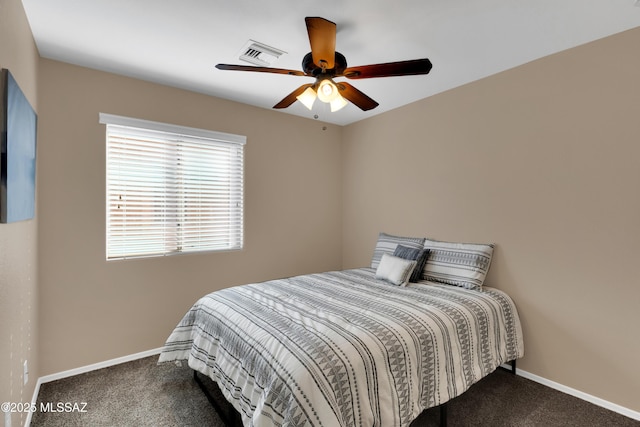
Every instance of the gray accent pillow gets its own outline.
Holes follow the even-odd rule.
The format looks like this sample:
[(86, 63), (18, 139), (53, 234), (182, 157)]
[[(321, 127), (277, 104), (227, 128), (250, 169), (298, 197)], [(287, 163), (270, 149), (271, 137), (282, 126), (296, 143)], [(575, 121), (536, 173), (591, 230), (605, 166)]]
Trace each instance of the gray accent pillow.
[(490, 244), (459, 243), (438, 241), (425, 238), (424, 248), (431, 250), (423, 271), (423, 279), (430, 281), (448, 284), (469, 289), (481, 289), (489, 269), (491, 262), (494, 246)]
[(423, 271), (430, 251), (429, 249), (420, 249), (410, 248), (403, 245), (398, 245), (395, 250), (393, 254), (394, 256), (410, 260), (416, 260), (416, 266), (410, 278), (409, 282), (417, 282), (422, 280)]
[(404, 237), (391, 235), (380, 232), (373, 255), (370, 268), (377, 269), (383, 253), (393, 254), (397, 246), (400, 244), (407, 247), (418, 249), (423, 249), (423, 246), (425, 239), (421, 237), (420, 238), (412, 237)]

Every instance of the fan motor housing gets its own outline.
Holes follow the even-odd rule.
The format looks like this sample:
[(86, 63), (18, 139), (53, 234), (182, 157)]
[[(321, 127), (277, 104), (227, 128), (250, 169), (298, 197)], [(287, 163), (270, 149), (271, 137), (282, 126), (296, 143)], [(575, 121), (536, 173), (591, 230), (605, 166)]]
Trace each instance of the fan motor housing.
[(334, 68), (325, 70), (313, 62), (312, 53), (310, 52), (303, 57), (302, 64), (302, 69), (305, 74), (313, 76), (318, 76), (324, 72), (331, 75), (340, 75), (343, 73), (347, 66), (346, 58), (340, 53), (336, 51), (335, 54), (335, 59)]

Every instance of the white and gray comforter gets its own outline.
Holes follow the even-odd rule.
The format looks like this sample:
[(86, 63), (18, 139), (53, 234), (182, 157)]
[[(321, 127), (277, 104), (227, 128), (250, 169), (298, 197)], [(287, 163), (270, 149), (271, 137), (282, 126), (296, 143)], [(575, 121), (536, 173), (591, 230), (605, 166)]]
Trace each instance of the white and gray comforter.
[(187, 313), (168, 339), (160, 356), (159, 362), (187, 359), (189, 366), (215, 380), (226, 397), (240, 413), (246, 426), (407, 426), (426, 408), (436, 406), (462, 393), (501, 364), (523, 356), (521, 325), (513, 301), (501, 291), (485, 287), (481, 292), (427, 282), (399, 287), (374, 279), (374, 270), (365, 268), (301, 276), (229, 288), (204, 296)]

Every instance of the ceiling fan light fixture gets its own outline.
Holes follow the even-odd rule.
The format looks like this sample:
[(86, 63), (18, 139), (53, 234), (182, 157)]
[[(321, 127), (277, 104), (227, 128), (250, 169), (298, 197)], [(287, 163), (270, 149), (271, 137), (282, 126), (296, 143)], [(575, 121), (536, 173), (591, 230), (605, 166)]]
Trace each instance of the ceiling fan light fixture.
[[(426, 58), (366, 65), (355, 67), (347, 67), (346, 57), (335, 50), (336, 34), (336, 23), (320, 17), (305, 17), (311, 51), (305, 55), (302, 61), (302, 71), (271, 67), (225, 64), (218, 64), (214, 67), (220, 70), (248, 71), (311, 77), (315, 79), (314, 83), (300, 86), (290, 93), (272, 108), (278, 109), (287, 108), (299, 99), (310, 111), (317, 97), (323, 102), (331, 104), (331, 111), (338, 111), (346, 105), (347, 101), (364, 111), (376, 108), (379, 104), (358, 89), (343, 81), (335, 83), (332, 78), (364, 79), (378, 77), (407, 76), (429, 74), (433, 64)], [(245, 56), (242, 60), (260, 58), (268, 53), (272, 55), (275, 49), (252, 41), (245, 51)]]
[(317, 96), (316, 93), (312, 87), (308, 87), (305, 91), (296, 97), (298, 100), (310, 110), (312, 109), (314, 103)]
[(322, 102), (329, 103), (341, 95), (339, 95), (338, 89), (334, 83), (329, 79), (325, 79), (320, 82), (318, 87), (317, 92), (318, 97)]
[(343, 97), (338, 94), (338, 95), (335, 99), (330, 102), (331, 112), (335, 112), (338, 111), (347, 105), (348, 103)]

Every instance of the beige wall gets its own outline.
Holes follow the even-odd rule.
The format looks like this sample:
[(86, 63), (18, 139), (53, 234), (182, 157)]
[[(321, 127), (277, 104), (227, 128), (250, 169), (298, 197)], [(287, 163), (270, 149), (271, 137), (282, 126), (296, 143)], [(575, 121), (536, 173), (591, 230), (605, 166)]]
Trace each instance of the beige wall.
[[(341, 267), (341, 197), (340, 128), (314, 121), (49, 60), (41, 59), (39, 88), (40, 110), (39, 214), (40, 218), (40, 341), (42, 374), (46, 375), (162, 346), (172, 329), (196, 299), (208, 292), (233, 285)], [(245, 246), (243, 251), (105, 262), (105, 128), (97, 122), (100, 112), (246, 135), (245, 162)]]
[(368, 265), (378, 231), (456, 241), (495, 242), (495, 256), (487, 282), (508, 292), (515, 299), (523, 322), (526, 354), (520, 365), (523, 370), (640, 412), (639, 336), (635, 329), (640, 322), (640, 282), (636, 275), (640, 249), (640, 54), (640, 28), (536, 61), (347, 127), (343, 130), (343, 268)]
[[(0, 224), (0, 402), (30, 402), (39, 373), (37, 354), (37, 297), (38, 293), (37, 274), (37, 219), (6, 224)], [(22, 5), (21, 0), (0, 0), (0, 68), (9, 69), (34, 109), (37, 111), (37, 69), (38, 55)], [(29, 382), (23, 386), (22, 375), (23, 371), (22, 364), (27, 359), (29, 366)], [(27, 415), (14, 413), (12, 417), (12, 424), (23, 425)], [(4, 424), (4, 413), (0, 413)]]

